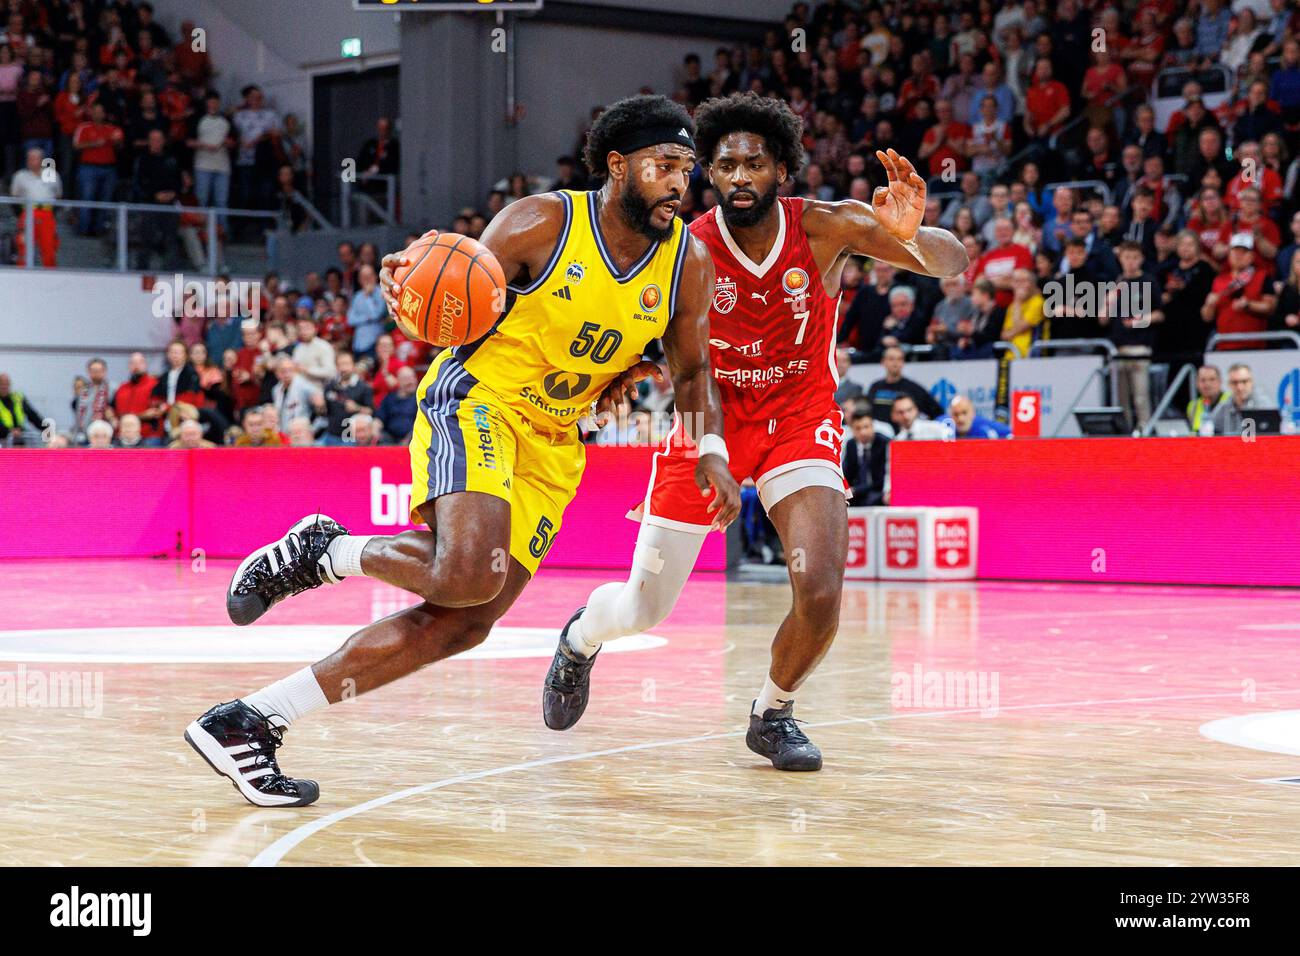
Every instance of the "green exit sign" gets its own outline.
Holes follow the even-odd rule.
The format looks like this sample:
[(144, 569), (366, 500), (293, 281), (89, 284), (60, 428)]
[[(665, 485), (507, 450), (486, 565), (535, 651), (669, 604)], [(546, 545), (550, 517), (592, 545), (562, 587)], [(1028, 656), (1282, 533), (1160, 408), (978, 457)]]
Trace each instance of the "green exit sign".
[(362, 56), (362, 46), (360, 37), (352, 37), (341, 40), (341, 56), (345, 58), (354, 58)]

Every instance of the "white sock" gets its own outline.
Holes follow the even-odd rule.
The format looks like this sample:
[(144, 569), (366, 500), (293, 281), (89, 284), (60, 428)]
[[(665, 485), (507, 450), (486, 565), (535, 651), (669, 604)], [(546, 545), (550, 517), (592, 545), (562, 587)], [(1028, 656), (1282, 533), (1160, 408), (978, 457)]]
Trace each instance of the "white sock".
[(583, 618), (579, 618), (570, 625), (566, 634), (566, 642), (570, 650), (584, 659), (592, 657), (600, 648), (602, 643), (587, 640), (583, 632), (582, 624)]
[(625, 635), (618, 621), (617, 604), (625, 586), (622, 582), (612, 582), (598, 586), (590, 596), (582, 616), (567, 631), (567, 642), (571, 650), (583, 658), (590, 658), (605, 642)]
[(794, 693), (781, 688), (773, 682), (770, 677), (765, 678), (765, 683), (752, 708), (752, 714), (761, 717), (766, 710), (780, 710), (794, 698)]
[(362, 551), (374, 535), (341, 535), (331, 540), (326, 552), (330, 560), (332, 570), (337, 577), (364, 575), (361, 565)]
[(326, 707), (329, 703), (310, 666), (241, 699), (244, 703), (260, 712), (265, 718), (273, 714), (283, 719), (285, 724), (289, 724), (311, 712)]

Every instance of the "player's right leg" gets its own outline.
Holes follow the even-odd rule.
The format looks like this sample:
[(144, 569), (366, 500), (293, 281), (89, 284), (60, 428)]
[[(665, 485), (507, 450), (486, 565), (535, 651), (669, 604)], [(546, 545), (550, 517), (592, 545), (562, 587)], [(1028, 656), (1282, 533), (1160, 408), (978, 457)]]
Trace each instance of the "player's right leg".
[(511, 474), (515, 455), (515, 436), (494, 402), (447, 350), (439, 355), (424, 377), (410, 449), (412, 469), (412, 521), (423, 503), (467, 492), (472, 504), (445, 514), (439, 509), (441, 531), (436, 540), (430, 531), (411, 531), (392, 536), (353, 536), (326, 515), (310, 515), (300, 520), (280, 539), (250, 554), (236, 570), (227, 593), (227, 609), (234, 624), (250, 624), (281, 600), (322, 585), (338, 583), (344, 577), (363, 574), (403, 588), (433, 604), (447, 607), (468, 606), (491, 601), (504, 585), (510, 541)]

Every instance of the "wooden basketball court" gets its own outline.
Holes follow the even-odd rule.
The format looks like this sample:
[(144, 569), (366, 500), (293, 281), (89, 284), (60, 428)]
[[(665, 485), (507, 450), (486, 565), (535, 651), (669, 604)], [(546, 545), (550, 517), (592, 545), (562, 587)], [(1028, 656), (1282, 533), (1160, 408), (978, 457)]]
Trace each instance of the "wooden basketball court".
[(578, 728), (559, 735), (540, 722), (540, 687), (560, 624), (604, 575), (543, 571), (492, 638), (469, 658), (446, 662), (371, 695), (310, 716), (291, 728), (279, 757), (286, 772), (319, 780), (322, 799), (303, 811), (250, 807), (182, 741), (185, 724), (214, 703), (254, 690), (336, 645), (351, 629), (409, 603), (405, 594), (365, 579), (291, 599), (253, 628), (235, 630), (224, 617), (223, 593), (232, 563), (38, 561), (0, 564), (6, 611), (0, 626), (0, 865), (819, 864), (1295, 864), (1300, 854), (1294, 823), (1300, 787), (1277, 779), (1300, 776), (1300, 687), (1293, 592), (1058, 585), (849, 585), (837, 645), (798, 697), (797, 713), (826, 755), (820, 774), (780, 774), (744, 748), (747, 705), (764, 676), (768, 643), (789, 599), (784, 581), (697, 576), (672, 617), (651, 636), (605, 654), (593, 673), (593, 703)]

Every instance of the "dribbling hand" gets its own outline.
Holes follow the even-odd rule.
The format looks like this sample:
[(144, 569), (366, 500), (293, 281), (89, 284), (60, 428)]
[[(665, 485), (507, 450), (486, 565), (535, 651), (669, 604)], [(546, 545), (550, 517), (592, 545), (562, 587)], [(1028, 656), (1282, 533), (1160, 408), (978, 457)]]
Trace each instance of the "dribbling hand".
[[(397, 313), (399, 299), (401, 291), (401, 285), (394, 280), (393, 272), (399, 267), (413, 264), (407, 256), (407, 249), (392, 253), (382, 257), (379, 278), (379, 283), (382, 296), (391, 314)], [(432, 237), (436, 237), (440, 230), (432, 229), (420, 236), (420, 240)]]

